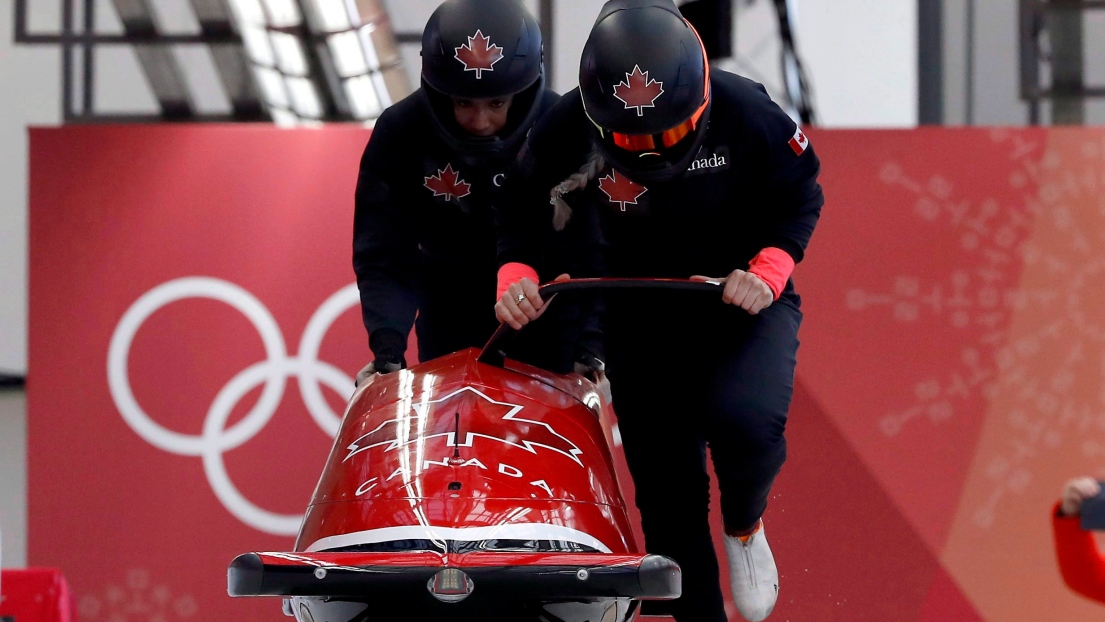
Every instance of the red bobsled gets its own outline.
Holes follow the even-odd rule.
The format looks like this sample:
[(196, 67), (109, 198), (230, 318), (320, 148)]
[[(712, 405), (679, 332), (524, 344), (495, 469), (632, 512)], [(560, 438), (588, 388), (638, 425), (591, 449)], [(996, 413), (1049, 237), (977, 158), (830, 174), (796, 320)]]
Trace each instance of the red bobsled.
[[(446, 620), (578, 622), (628, 622), (637, 616), (640, 600), (677, 598), (680, 593), (680, 570), (670, 558), (646, 554), (635, 541), (613, 463), (609, 408), (596, 385), (582, 375), (556, 375), (506, 358), (500, 346), (509, 329), (504, 326), (482, 351), (472, 348), (372, 379), (357, 389), (349, 402), (339, 432), (300, 529), (294, 552), (262, 552), (239, 555), (228, 568), (228, 591), (233, 596), (283, 596), (285, 612), (301, 622), (368, 622), (395, 620)], [(543, 286), (542, 297), (575, 288), (661, 285), (717, 291), (715, 285), (682, 281), (576, 280)]]

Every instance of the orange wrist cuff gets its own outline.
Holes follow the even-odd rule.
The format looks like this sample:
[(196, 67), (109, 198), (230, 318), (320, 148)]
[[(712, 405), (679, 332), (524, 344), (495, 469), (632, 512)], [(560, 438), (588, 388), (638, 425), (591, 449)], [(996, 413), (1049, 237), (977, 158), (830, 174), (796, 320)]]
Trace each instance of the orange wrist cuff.
[(769, 247), (762, 250), (751, 260), (748, 271), (754, 274), (763, 280), (773, 292), (775, 301), (780, 296), (795, 267), (795, 263), (792, 257), (784, 250), (773, 247)]
[(496, 299), (501, 298), (511, 284), (515, 283), (524, 278), (529, 278), (536, 283), (539, 283), (539, 278), (536, 270), (528, 265), (516, 262), (511, 262), (500, 267), (497, 274), (497, 284)]

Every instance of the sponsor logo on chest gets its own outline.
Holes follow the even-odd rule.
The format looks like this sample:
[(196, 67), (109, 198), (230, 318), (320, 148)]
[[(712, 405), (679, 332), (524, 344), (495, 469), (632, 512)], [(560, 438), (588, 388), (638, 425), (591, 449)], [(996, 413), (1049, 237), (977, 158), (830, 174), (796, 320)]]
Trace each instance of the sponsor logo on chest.
[[(447, 163), (444, 167), (433, 167), (428, 170), (436, 171), (430, 175), (423, 177), (423, 187), (432, 193), (433, 197), (445, 202), (460, 203), (460, 200), (473, 194), (475, 189), (472, 183), (464, 178), (468, 175), (454, 169), (451, 163)], [(477, 175), (476, 181), (484, 188), (488, 182), (496, 188), (500, 188), (505, 182), (506, 177), (504, 173), (500, 172), (481, 177)]]
[(725, 146), (721, 146), (710, 152), (704, 147), (692, 162), (688, 168), (688, 174), (707, 173), (717, 172), (729, 169), (731, 162), (731, 157), (729, 148)]

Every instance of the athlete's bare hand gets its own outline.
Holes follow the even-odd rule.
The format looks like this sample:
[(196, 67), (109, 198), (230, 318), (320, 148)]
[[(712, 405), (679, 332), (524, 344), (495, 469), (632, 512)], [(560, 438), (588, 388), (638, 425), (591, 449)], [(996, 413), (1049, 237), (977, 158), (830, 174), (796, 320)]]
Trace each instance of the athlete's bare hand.
[(1065, 485), (1062, 494), (1059, 513), (1065, 516), (1076, 516), (1080, 514), (1083, 501), (1100, 493), (1101, 487), (1097, 480), (1091, 477), (1080, 477), (1068, 481)]
[(714, 278), (698, 275), (691, 276), (692, 281), (714, 282), (725, 285), (722, 297), (723, 302), (741, 307), (751, 314), (756, 314), (771, 305), (774, 300), (774, 294), (770, 287), (759, 277), (753, 273), (737, 269), (724, 278)]
[[(506, 291), (495, 305), (496, 318), (500, 321), (506, 323), (516, 330), (520, 329), (531, 321), (537, 319), (543, 313), (547, 303), (540, 297), (538, 285), (532, 280), (528, 278), (524, 278), (508, 286)], [(562, 274), (554, 280), (561, 281), (571, 278), (566, 274)]]

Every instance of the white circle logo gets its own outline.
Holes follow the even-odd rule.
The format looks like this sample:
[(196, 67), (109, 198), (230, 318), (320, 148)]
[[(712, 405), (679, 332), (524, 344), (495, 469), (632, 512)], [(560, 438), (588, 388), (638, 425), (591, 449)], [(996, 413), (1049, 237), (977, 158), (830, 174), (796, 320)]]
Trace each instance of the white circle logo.
[[(342, 417), (332, 410), (322, 394), (320, 382), (344, 396), (355, 384), (352, 378), (336, 367), (318, 360), (319, 347), (330, 326), (347, 310), (360, 304), (356, 284), (349, 284), (328, 298), (311, 317), (301, 339), (297, 356), (288, 356), (282, 332), (269, 310), (250, 292), (229, 282), (209, 277), (187, 277), (166, 282), (143, 295), (125, 312), (114, 331), (108, 352), (107, 369), (111, 395), (125, 422), (142, 438), (159, 449), (176, 454), (202, 457), (205, 473), (215, 495), (230, 513), (246, 524), (264, 532), (279, 535), (296, 535), (303, 515), (282, 515), (260, 508), (241, 494), (230, 479), (223, 460), (224, 453), (245, 443), (258, 434), (273, 416), (283, 397), (287, 378), (294, 377), (297, 381), (303, 401), (316, 424), (332, 439), (338, 433)], [(206, 298), (223, 302), (239, 311), (254, 325), (264, 344), (266, 360), (251, 365), (234, 376), (218, 393), (206, 414), (201, 435), (187, 435), (167, 429), (154, 421), (137, 402), (130, 385), (128, 359), (133, 340), (143, 323), (155, 312), (168, 304), (189, 298)], [(263, 383), (264, 387), (256, 405), (235, 425), (226, 427), (234, 406), (253, 389)]]

